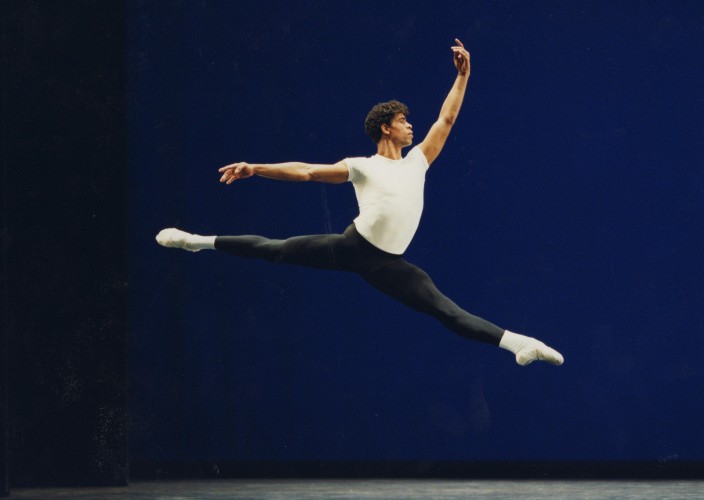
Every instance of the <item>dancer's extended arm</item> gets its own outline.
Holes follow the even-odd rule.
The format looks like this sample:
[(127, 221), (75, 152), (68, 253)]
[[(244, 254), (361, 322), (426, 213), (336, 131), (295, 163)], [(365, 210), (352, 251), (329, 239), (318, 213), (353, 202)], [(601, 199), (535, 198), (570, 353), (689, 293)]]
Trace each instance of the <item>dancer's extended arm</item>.
[(291, 162), (275, 164), (252, 164), (241, 162), (228, 165), (218, 169), (222, 174), (220, 182), (230, 184), (236, 180), (250, 177), (254, 175), (279, 180), (304, 182), (309, 181), (332, 183), (343, 183), (348, 180), (349, 172), (344, 160), (334, 164), (310, 164), (299, 162)]
[(454, 64), (458, 71), (456, 79), (453, 86), (445, 100), (441, 109), (438, 119), (433, 125), (424, 140), (419, 146), (430, 164), (435, 160), (440, 153), (455, 122), (459, 113), (462, 104), (470, 74), (470, 56), (468, 52), (460, 41), (456, 39), (457, 46), (451, 47), (454, 54)]

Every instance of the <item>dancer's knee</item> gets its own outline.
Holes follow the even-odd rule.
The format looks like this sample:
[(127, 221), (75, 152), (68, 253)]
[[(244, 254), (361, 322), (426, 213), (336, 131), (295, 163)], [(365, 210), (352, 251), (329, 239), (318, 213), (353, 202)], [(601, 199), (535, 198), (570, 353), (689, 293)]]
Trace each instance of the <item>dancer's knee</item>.
[(264, 239), (257, 244), (258, 250), (263, 259), (273, 263), (283, 263), (287, 262), (287, 253), (284, 240)]
[(466, 320), (468, 313), (455, 304), (453, 303), (443, 303), (435, 304), (435, 316), (447, 327), (451, 329), (459, 328)]

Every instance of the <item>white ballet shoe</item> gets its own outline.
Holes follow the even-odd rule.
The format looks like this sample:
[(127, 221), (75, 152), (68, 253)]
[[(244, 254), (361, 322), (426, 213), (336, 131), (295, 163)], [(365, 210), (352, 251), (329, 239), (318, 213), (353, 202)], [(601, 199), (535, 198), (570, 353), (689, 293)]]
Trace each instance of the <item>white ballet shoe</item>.
[(499, 347), (510, 351), (515, 354), (516, 361), (519, 365), (524, 366), (528, 365), (535, 361), (543, 361), (558, 366), (563, 364), (564, 360), (563, 356), (555, 350), (547, 346), (542, 342), (534, 338), (519, 334), (506, 330), (500, 341)]
[(167, 228), (162, 230), (157, 234), (156, 239), (159, 245), (172, 248), (180, 248), (189, 251), (196, 252), (202, 249), (200, 248), (193, 248), (190, 244), (191, 234), (174, 228)]
[(516, 354), (516, 361), (519, 365), (524, 366), (528, 365), (537, 360), (544, 361), (550, 364), (558, 366), (564, 364), (564, 358), (559, 352), (547, 346), (543, 342), (536, 341), (536, 343), (527, 345)]

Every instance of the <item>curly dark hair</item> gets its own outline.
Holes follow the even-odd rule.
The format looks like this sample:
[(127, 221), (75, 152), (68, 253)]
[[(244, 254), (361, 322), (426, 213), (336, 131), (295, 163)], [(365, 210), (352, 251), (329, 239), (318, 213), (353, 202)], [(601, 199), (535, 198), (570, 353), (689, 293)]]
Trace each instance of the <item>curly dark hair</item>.
[(406, 118), (409, 114), (409, 110), (406, 105), (396, 100), (376, 104), (367, 115), (365, 122), (365, 131), (376, 144), (380, 142), (382, 135), (381, 126), (384, 124), (390, 125), (392, 120), (398, 113), (402, 113)]

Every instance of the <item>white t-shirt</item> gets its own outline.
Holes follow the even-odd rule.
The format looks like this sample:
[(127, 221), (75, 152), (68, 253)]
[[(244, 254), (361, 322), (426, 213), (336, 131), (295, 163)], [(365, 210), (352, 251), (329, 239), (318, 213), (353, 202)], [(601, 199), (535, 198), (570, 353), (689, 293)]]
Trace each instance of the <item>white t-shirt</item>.
[(386, 252), (401, 255), (407, 249), (418, 227), (423, 208), (423, 194), (426, 171), (429, 167), (426, 157), (417, 145), (410, 151), (406, 157), (399, 160), (392, 160), (379, 155), (357, 158), (348, 158), (344, 160), (349, 170), (348, 180), (353, 183), (358, 201), (360, 214), (354, 221), (358, 232), (373, 245)]

